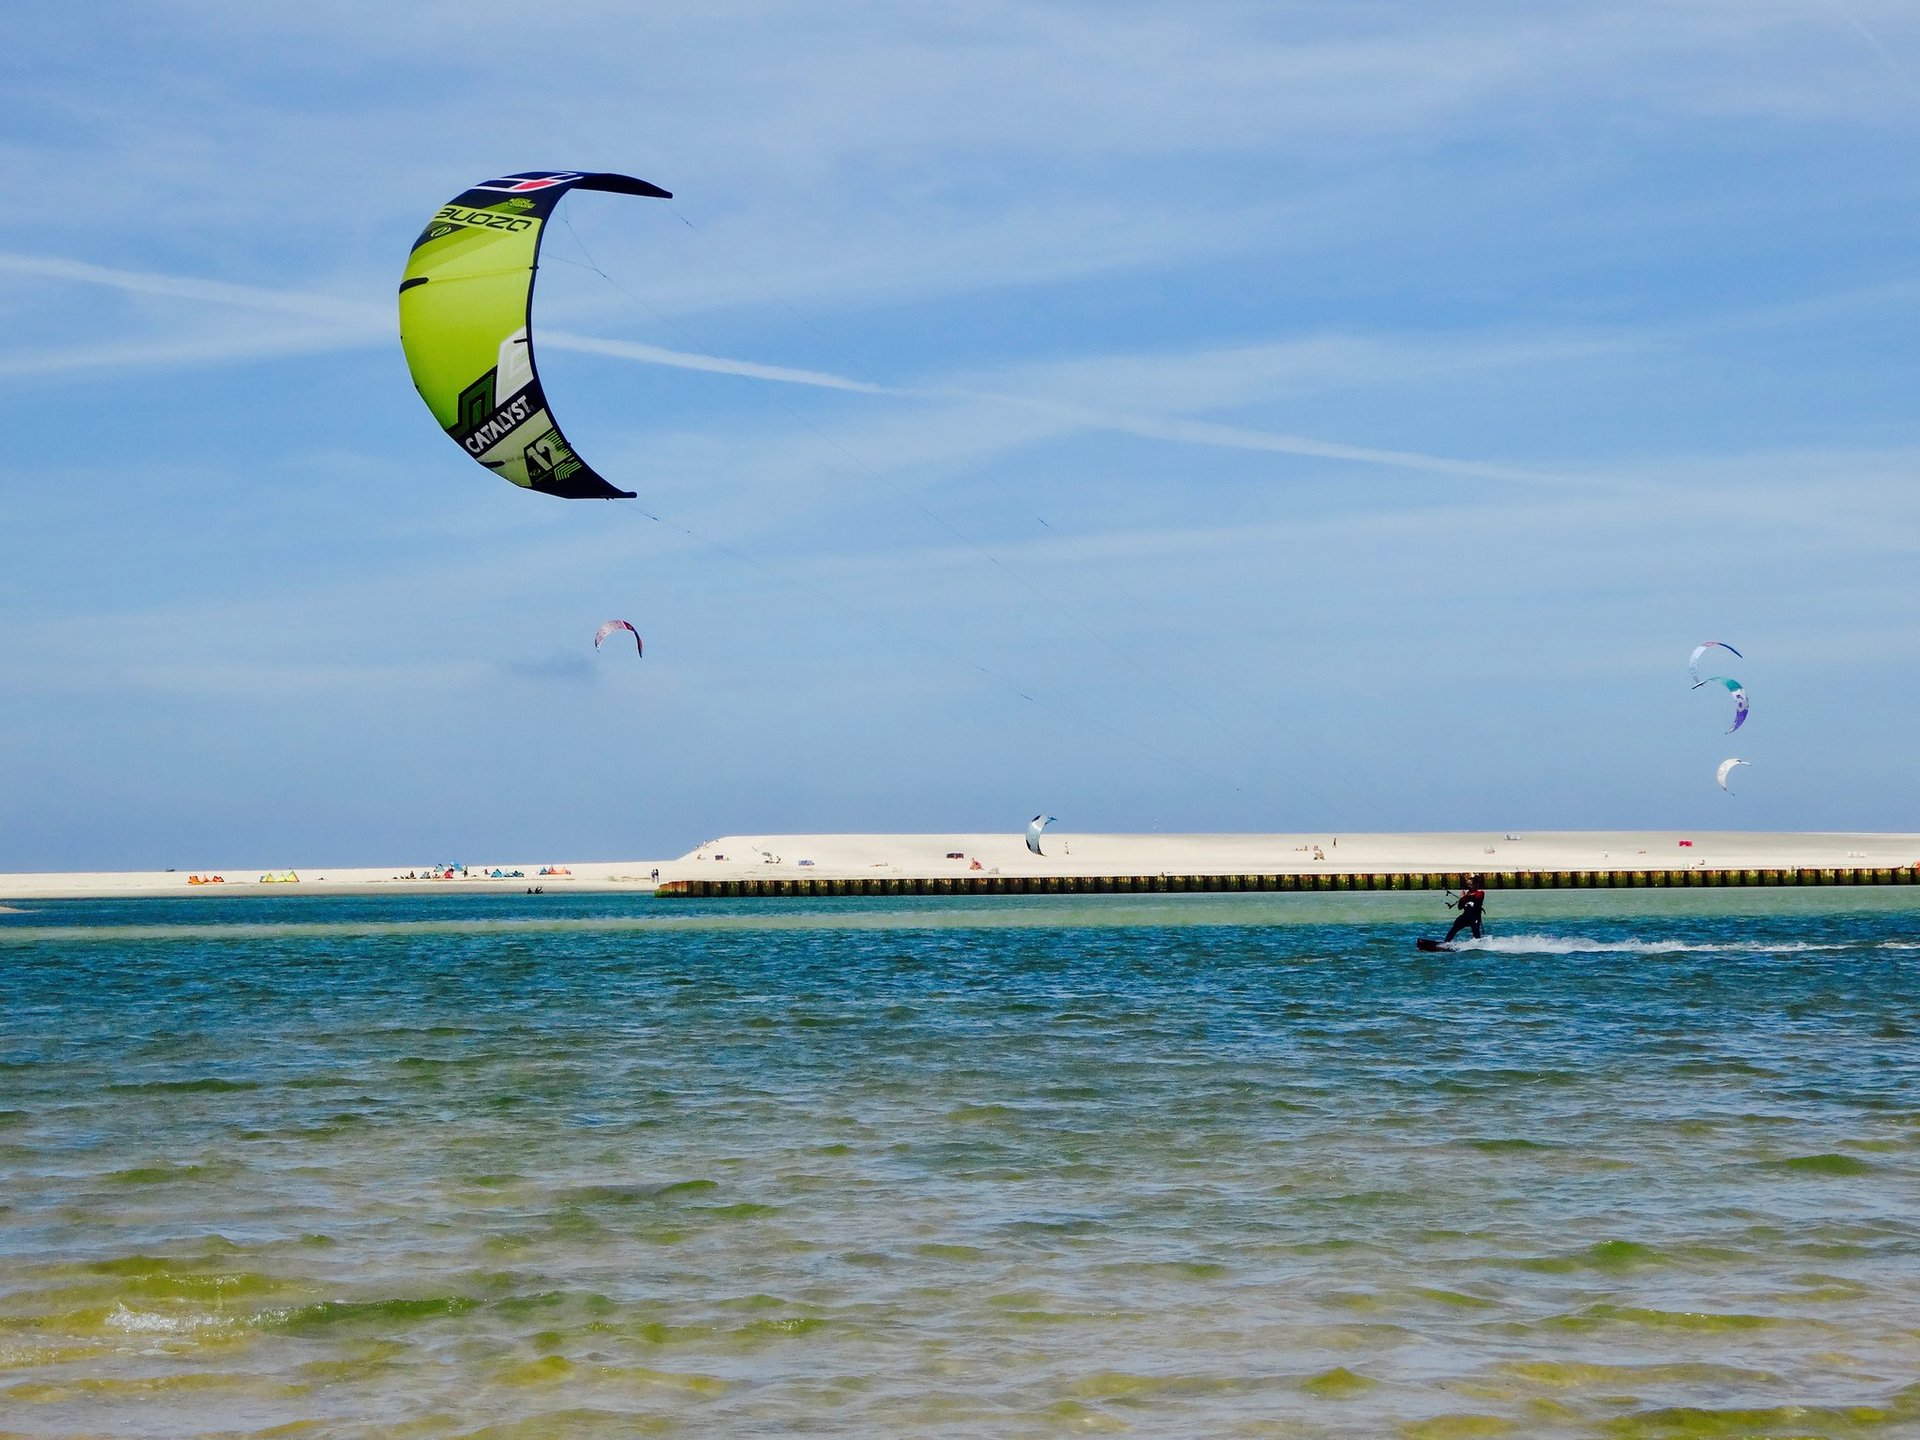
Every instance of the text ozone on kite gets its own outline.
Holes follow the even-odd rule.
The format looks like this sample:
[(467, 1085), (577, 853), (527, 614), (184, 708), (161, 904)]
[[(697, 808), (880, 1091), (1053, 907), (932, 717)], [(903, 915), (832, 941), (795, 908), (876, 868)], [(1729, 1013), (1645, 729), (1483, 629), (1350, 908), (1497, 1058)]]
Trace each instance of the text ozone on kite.
[(1720, 787), (1731, 795), (1730, 787), (1728, 781), (1731, 771), (1736, 767), (1749, 765), (1751, 763), (1738, 758), (1729, 758), (1721, 762), (1717, 770), (1717, 780)]
[(672, 193), (643, 180), (612, 173), (532, 171), (484, 182), (465, 191), (437, 211), (414, 243), (399, 290), (400, 336), (415, 387), (448, 436), (477, 462), (521, 487), (564, 498), (634, 498), (633, 492), (614, 487), (573, 451), (552, 417), (535, 366), (530, 324), (535, 271), (544, 230), (561, 198), (574, 189), (669, 199)]
[(641, 638), (633, 625), (626, 620), (608, 620), (598, 627), (594, 637), (593, 646), (598, 652), (606, 638), (617, 631), (624, 630), (632, 634), (636, 645), (636, 656), (643, 656), (643, 646)]

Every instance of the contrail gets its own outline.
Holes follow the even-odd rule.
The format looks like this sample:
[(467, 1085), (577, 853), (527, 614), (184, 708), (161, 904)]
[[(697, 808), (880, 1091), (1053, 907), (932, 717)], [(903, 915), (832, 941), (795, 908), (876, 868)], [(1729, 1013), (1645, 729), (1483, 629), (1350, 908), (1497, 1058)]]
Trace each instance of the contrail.
[[(942, 386), (894, 387), (830, 373), (557, 331), (542, 331), (539, 345), (654, 365), (804, 387), (895, 398), (985, 402), (1054, 418), (1073, 428), (1108, 431), (1172, 443), (1303, 456), (1465, 478), (1534, 484), (1562, 482), (1566, 477), (1482, 461), (1363, 446), (1180, 417), (1120, 413), (1058, 403), (1041, 398)], [(117, 268), (63, 258), (0, 251), (0, 270), (92, 284), (134, 293), (158, 295), (331, 321), (330, 329), (296, 335), (95, 346), (41, 355), (0, 359), (0, 374), (31, 374), (115, 366), (202, 361), (390, 343), (395, 323), (392, 306), (354, 299)]]
[(151, 341), (110, 342), (0, 356), (0, 376), (51, 377), (62, 373), (133, 367), (178, 367), (226, 363), (242, 360), (292, 357), (368, 347), (369, 341), (363, 327), (349, 326), (275, 327), (263, 333), (214, 335)]
[(922, 393), (981, 399), (1060, 418), (1082, 428), (1101, 429), (1170, 442), (1340, 460), (1472, 478), (1531, 484), (1563, 482), (1567, 477), (1546, 472), (1407, 451), (1372, 448), (1234, 425), (1161, 416), (1130, 416), (1008, 394), (950, 389)]
[(544, 329), (539, 332), (538, 347), (596, 354), (683, 369), (761, 379), (781, 383), (877, 395), (906, 395), (902, 390), (819, 371), (793, 368), (664, 348), (637, 342), (604, 339)]
[(339, 321), (359, 321), (390, 335), (394, 309), (360, 300), (109, 267), (62, 258), (0, 251), (0, 270), (95, 284), (128, 292), (199, 300), (271, 312), (305, 315)]
[(1889, 72), (1916, 98), (1920, 98), (1920, 87), (1880, 39), (1843, 0), (1830, 0), (1831, 7), (1873, 47)]

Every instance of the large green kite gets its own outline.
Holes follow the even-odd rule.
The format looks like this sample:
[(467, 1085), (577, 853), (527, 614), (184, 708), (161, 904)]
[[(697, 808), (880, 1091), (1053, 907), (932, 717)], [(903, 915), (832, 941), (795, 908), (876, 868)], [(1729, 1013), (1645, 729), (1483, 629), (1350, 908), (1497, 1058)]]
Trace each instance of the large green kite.
[(401, 339), (416, 388), (447, 434), (478, 462), (519, 486), (565, 498), (633, 498), (633, 493), (614, 487), (574, 452), (551, 417), (535, 367), (530, 331), (531, 299), (542, 233), (560, 198), (573, 188), (670, 199), (670, 191), (619, 173), (526, 172), (476, 185), (440, 209), (414, 244), (399, 293)]

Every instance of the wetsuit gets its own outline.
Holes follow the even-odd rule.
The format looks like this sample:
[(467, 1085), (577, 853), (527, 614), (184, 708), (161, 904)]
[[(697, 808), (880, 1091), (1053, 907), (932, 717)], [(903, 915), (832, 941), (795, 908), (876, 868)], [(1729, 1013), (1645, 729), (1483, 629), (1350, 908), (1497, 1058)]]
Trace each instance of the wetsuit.
[(1482, 938), (1482, 926), (1485, 892), (1476, 886), (1463, 892), (1456, 903), (1459, 914), (1448, 932), (1443, 943), (1451, 942), (1461, 930), (1470, 928), (1474, 939)]

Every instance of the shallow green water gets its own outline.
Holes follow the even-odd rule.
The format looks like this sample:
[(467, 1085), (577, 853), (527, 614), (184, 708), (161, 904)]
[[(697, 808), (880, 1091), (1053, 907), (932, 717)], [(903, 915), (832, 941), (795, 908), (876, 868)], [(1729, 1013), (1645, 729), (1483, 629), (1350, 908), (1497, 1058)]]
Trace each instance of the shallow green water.
[(613, 1436), (629, 1434), (1535, 1436), (1920, 1435), (1920, 905), (1909, 890), (1497, 894), (1485, 947), (1427, 958), (1410, 946), (1440, 918), (1434, 896), (1269, 896), (693, 903), (610, 897), (227, 898), (109, 904), (33, 902), (0, 919), (0, 1434), (25, 1435)]

